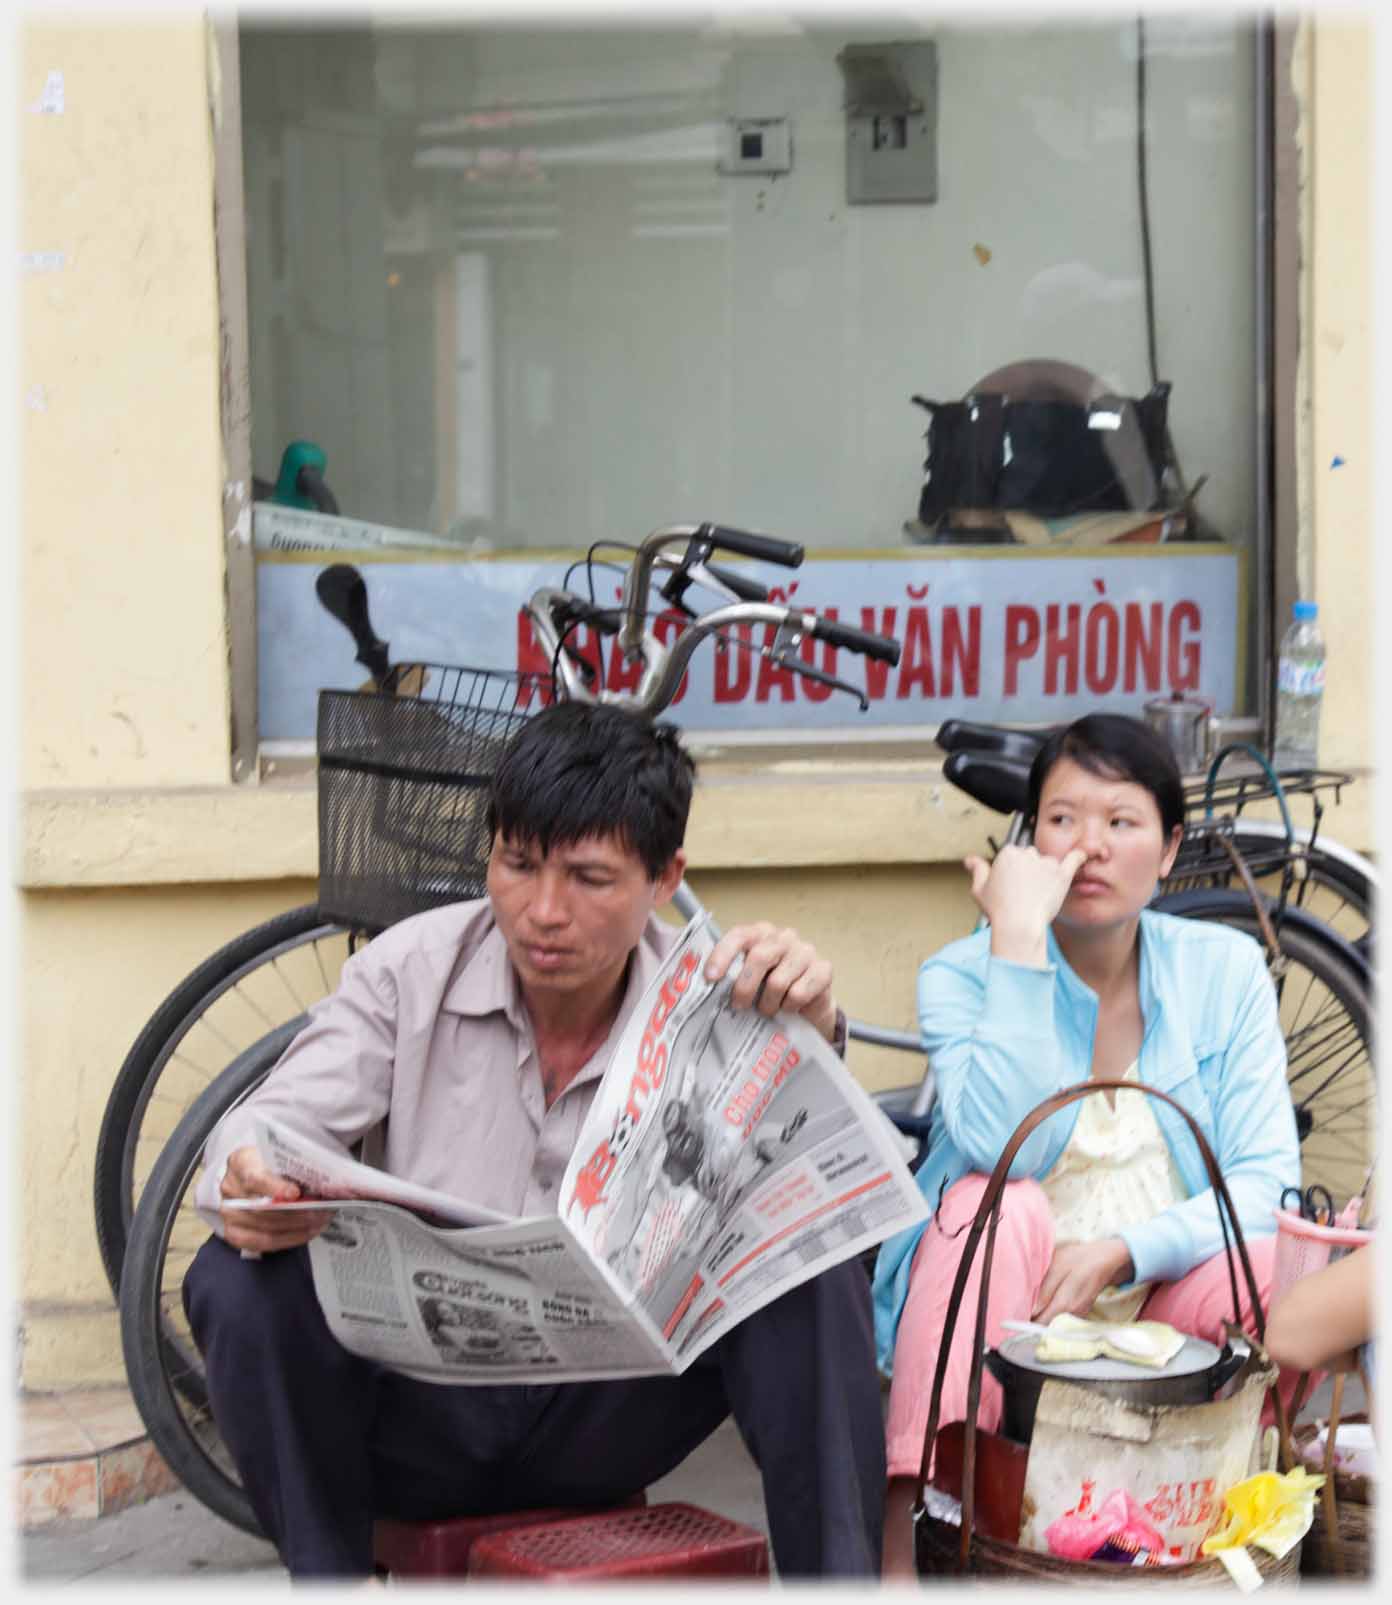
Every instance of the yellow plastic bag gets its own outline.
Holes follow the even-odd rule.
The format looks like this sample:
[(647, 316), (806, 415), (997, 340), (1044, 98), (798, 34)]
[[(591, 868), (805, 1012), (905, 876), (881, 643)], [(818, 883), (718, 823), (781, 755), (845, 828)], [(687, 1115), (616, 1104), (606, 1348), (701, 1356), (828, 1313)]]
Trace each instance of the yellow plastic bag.
[(1299, 1467), (1289, 1473), (1261, 1472), (1233, 1486), (1223, 1495), (1227, 1522), (1202, 1543), (1201, 1552), (1206, 1556), (1231, 1548), (1257, 1546), (1279, 1560), (1307, 1533), (1313, 1521), (1315, 1496), (1326, 1479), (1321, 1475), (1312, 1475)]

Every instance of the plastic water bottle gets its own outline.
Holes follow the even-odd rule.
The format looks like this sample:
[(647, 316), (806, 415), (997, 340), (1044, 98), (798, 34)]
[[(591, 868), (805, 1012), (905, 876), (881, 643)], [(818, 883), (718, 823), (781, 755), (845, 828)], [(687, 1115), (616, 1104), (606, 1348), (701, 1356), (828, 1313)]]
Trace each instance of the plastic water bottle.
[(1281, 642), (1278, 665), (1276, 715), (1272, 765), (1277, 771), (1316, 768), (1318, 753), (1318, 729), (1325, 674), (1325, 646), (1317, 624), (1317, 604), (1307, 601), (1296, 601), (1293, 608), (1293, 620)]

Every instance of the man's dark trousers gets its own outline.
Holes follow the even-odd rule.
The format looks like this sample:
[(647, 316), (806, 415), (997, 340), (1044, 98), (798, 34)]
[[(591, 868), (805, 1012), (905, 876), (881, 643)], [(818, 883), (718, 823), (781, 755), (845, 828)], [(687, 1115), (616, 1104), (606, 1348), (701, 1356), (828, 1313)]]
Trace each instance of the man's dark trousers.
[(315, 1293), (304, 1248), (246, 1261), (216, 1237), (203, 1247), (186, 1276), (183, 1299), (206, 1364), (212, 1410), (261, 1523), (293, 1577), (362, 1576), (372, 1570), (372, 1525), (376, 1515), (426, 1519), (554, 1505), (606, 1505), (645, 1488), (675, 1467), (731, 1413), (761, 1473), (775, 1562), (781, 1576), (878, 1576), (886, 1473), (880, 1392), (875, 1366), (868, 1282), (858, 1261), (843, 1264), (784, 1295), (737, 1326), (679, 1377), (553, 1385), (457, 1386), (420, 1383), (349, 1353), (331, 1336)]

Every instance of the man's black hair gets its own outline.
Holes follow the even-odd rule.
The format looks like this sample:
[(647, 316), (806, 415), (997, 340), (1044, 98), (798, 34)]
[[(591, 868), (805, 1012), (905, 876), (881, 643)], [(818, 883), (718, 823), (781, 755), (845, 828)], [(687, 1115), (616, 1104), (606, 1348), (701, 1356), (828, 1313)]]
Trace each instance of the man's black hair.
[(1177, 762), (1167, 743), (1143, 721), (1128, 716), (1101, 713), (1085, 716), (1049, 737), (1033, 759), (1029, 777), (1027, 815), (1031, 825), (1036, 820), (1043, 786), (1050, 771), (1061, 759), (1069, 759), (1096, 776), (1136, 783), (1149, 792), (1156, 802), (1166, 840), (1186, 816), (1182, 778)]
[(534, 845), (543, 853), (593, 837), (612, 837), (637, 856), (651, 879), (657, 879), (683, 844), (695, 775), (695, 763), (681, 746), (677, 729), (614, 706), (558, 701), (525, 722), (506, 748), (492, 781), (488, 820), (490, 838), (500, 831), (504, 839), (522, 845)]

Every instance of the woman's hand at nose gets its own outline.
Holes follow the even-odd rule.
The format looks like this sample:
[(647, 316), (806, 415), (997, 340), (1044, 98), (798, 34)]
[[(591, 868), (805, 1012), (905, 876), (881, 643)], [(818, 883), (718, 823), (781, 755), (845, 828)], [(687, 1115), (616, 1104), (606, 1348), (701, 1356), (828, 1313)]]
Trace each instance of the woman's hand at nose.
[(1060, 860), (1044, 855), (1032, 846), (1006, 845), (990, 863), (974, 855), (963, 861), (971, 879), (971, 894), (991, 926), (991, 955), (1019, 963), (1040, 966), (1047, 963), (1046, 931), (1065, 901), (1073, 880), (1089, 855), (1081, 848), (1073, 848)]

